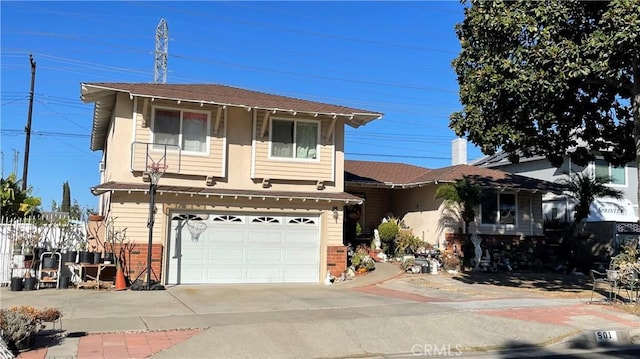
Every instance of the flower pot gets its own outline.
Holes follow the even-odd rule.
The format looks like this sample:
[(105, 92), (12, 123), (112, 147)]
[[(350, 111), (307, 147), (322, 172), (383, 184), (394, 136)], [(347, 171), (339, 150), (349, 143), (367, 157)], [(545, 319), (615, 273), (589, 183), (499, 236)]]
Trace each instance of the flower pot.
[(23, 351), (29, 349), (31, 346), (33, 335), (28, 335), (22, 339), (15, 342), (15, 346), (18, 351)]
[(23, 278), (19, 277), (12, 277), (10, 287), (11, 291), (22, 291), (24, 287), (23, 286)]
[(58, 289), (66, 289), (69, 287), (71, 280), (70, 276), (63, 276), (59, 277), (59, 284)]
[(13, 255), (18, 255), (22, 254), (22, 245), (17, 243), (13, 245)]
[(36, 288), (37, 282), (37, 278), (35, 277), (27, 277), (29, 278), (25, 278), (23, 284), (23, 288), (25, 291), (30, 290), (35, 290)]
[(57, 260), (52, 256), (48, 257), (45, 257), (43, 260), (43, 267), (49, 269), (54, 269), (58, 267)]
[(72, 263), (76, 263), (77, 261), (77, 251), (69, 250), (64, 255), (64, 262)]
[(79, 254), (79, 261), (80, 263), (91, 264), (93, 263), (93, 254), (92, 252), (84, 251), (80, 251)]
[(93, 252), (93, 264), (100, 264), (102, 260), (102, 253), (100, 252)]
[(109, 252), (104, 254), (104, 262), (107, 263), (114, 263), (114, 258), (113, 253)]
[(34, 247), (30, 245), (26, 245), (28, 246), (25, 246), (23, 254), (27, 256), (32, 256), (34, 253)]
[(89, 215), (88, 220), (91, 221), (102, 221), (104, 220), (104, 216), (100, 215), (91, 214), (93, 215)]

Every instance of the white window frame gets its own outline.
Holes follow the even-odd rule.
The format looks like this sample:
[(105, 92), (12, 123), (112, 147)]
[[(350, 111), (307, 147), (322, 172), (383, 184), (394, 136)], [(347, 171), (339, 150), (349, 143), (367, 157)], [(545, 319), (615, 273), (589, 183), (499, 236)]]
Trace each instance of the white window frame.
[[(282, 161), (305, 162), (320, 162), (321, 136), (321, 122), (316, 120), (298, 119), (279, 117), (271, 117), (269, 120), (269, 139), (268, 158), (271, 160)], [(316, 157), (311, 159), (307, 158), (287, 157), (280, 157), (272, 155), (273, 140), (272, 136), (273, 132), (273, 120), (282, 121), (293, 122), (294, 126), (293, 143), (293, 155), (296, 156), (296, 139), (297, 123), (311, 123), (317, 125), (316, 152)]]
[[(491, 190), (491, 193), (496, 196), (496, 221), (491, 223), (484, 222), (482, 214), (483, 212), (483, 206), (481, 202), (479, 209), (479, 221), (481, 226), (504, 226), (508, 228), (513, 228), (518, 226), (518, 216), (519, 212), (518, 199), (518, 194), (515, 192), (502, 192), (494, 190)], [(501, 195), (510, 195), (514, 197), (515, 213), (513, 214), (514, 218), (514, 223), (501, 223)]]
[(599, 161), (606, 162), (608, 166), (608, 175), (611, 179), (612, 168), (622, 168), (624, 172), (624, 184), (614, 183), (610, 181), (605, 184), (612, 187), (627, 187), (628, 185), (628, 181), (629, 181), (627, 172), (627, 165), (617, 167), (613, 166), (605, 160), (601, 158), (599, 158), (592, 162), (592, 173), (594, 177), (597, 175), (597, 162)]
[[(159, 106), (152, 106), (152, 125), (150, 129), (151, 131), (152, 142), (155, 142), (155, 124), (156, 110), (178, 111), (180, 114), (180, 127), (178, 137), (178, 145), (182, 154), (185, 154), (197, 156), (208, 156), (210, 153), (211, 141), (210, 137), (211, 127), (211, 112), (209, 111), (171, 107)], [(184, 112), (196, 113), (201, 114), (205, 114), (207, 118), (207, 122), (205, 140), (205, 151), (202, 152), (198, 151), (185, 151), (182, 145), (183, 141), (183, 122)], [(166, 150), (172, 150), (170, 147)]]

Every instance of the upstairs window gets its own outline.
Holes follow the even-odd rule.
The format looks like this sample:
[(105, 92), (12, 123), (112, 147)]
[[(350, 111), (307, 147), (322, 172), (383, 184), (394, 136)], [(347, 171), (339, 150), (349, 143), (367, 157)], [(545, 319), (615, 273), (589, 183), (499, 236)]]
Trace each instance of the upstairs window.
[(273, 119), (271, 123), (271, 157), (303, 159), (317, 159), (318, 150), (319, 122), (300, 121), (292, 120)]
[(207, 153), (207, 136), (209, 125), (209, 115), (205, 112), (201, 112), (161, 109), (155, 109), (154, 113), (153, 132), (153, 143), (181, 146), (182, 151), (203, 153)]
[(596, 176), (609, 177), (610, 179), (609, 184), (616, 185), (626, 185), (626, 166), (617, 167), (610, 165), (606, 160), (597, 159), (595, 162), (595, 172)]
[(516, 199), (516, 195), (512, 193), (497, 193), (494, 191), (482, 191), (481, 218), (481, 224), (516, 224), (516, 216), (517, 212)]

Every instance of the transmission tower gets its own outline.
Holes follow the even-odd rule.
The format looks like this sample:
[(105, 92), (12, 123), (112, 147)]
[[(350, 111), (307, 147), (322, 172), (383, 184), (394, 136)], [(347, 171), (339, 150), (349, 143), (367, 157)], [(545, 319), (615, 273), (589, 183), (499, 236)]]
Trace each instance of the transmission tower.
[(168, 42), (168, 27), (167, 23), (165, 19), (161, 19), (158, 25), (156, 30), (155, 43), (155, 60), (154, 83), (166, 83), (167, 75)]

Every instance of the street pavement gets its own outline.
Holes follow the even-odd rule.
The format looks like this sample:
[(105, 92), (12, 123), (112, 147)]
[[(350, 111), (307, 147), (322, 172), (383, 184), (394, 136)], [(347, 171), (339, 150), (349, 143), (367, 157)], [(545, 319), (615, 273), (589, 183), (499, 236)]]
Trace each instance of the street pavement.
[[(640, 317), (615, 310), (602, 302), (603, 294), (596, 294), (596, 304), (589, 304), (589, 297), (555, 298), (527, 292), (456, 281), (446, 274), (405, 276), (392, 264), (378, 263), (376, 270), (369, 275), (333, 285), (180, 285), (157, 291), (118, 291), (87, 289), (49, 289), (27, 292), (12, 292), (7, 288), (0, 289), (0, 303), (3, 308), (19, 305), (59, 308), (63, 313), (62, 332), (50, 347), (41, 350), (41, 358), (92, 358), (123, 357), (184, 358), (369, 358), (462, 357), (498, 358), (564, 355), (577, 358), (596, 354), (600, 357), (638, 357), (640, 353)], [(596, 332), (614, 334), (615, 340), (596, 341)], [(149, 352), (133, 348), (141, 339)], [(120, 353), (112, 349), (120, 342), (124, 342)], [(20, 358), (30, 358), (27, 351)], [(167, 333), (160, 337), (153, 333)]]

